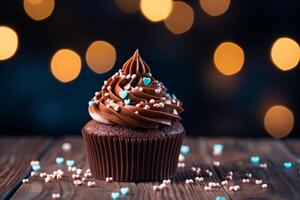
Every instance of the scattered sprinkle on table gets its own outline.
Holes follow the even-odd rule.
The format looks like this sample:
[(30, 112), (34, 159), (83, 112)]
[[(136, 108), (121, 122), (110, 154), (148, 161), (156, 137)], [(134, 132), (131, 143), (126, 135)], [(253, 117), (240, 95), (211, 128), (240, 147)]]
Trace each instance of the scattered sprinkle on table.
[(283, 163), (283, 167), (286, 169), (291, 169), (293, 166), (292, 162), (286, 161), (284, 162)]
[(186, 155), (187, 154), (189, 153), (190, 149), (191, 148), (187, 145), (182, 145), (180, 151), (181, 153)]
[(119, 199), (120, 195), (120, 193), (118, 192), (112, 192), (111, 195), (112, 199), (115, 199), (113, 200)]
[(253, 156), (251, 156), (250, 159), (251, 163), (255, 165), (259, 164), (260, 162), (260, 157), (255, 155)]
[(62, 150), (65, 151), (70, 151), (72, 149), (72, 145), (69, 143), (63, 143), (62, 146)]
[(68, 167), (73, 167), (75, 165), (75, 161), (73, 160), (67, 160), (66, 163)]
[(218, 196), (214, 199), (217, 200), (226, 200), (226, 197), (224, 196)]
[(122, 194), (123, 195), (127, 195), (129, 192), (130, 191), (128, 187), (124, 187), (120, 189), (120, 190)]
[(64, 158), (62, 157), (56, 157), (56, 161), (55, 159), (56, 163), (57, 164), (62, 164), (64, 162)]

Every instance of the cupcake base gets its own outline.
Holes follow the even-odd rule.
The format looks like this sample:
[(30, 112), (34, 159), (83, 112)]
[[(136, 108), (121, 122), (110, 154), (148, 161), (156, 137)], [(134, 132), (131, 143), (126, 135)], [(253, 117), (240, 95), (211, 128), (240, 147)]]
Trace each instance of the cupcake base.
[(180, 123), (176, 122), (171, 126), (160, 129), (150, 130), (133, 129), (117, 126), (102, 124), (92, 120), (82, 129), (83, 136), (86, 147), (89, 164), (93, 176), (98, 179), (105, 180), (106, 177), (111, 177), (116, 181), (156, 181), (170, 178), (174, 176), (176, 172), (178, 159), (180, 148), (184, 134), (184, 129)]

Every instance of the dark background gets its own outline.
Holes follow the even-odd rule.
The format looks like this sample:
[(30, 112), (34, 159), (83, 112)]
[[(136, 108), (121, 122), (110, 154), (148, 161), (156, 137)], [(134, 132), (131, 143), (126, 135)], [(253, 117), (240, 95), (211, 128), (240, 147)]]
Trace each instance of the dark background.
[[(87, 103), (97, 89), (99, 90), (104, 80), (118, 70), (137, 48), (152, 70), (154, 77), (161, 81), (183, 101), (185, 110), (182, 116), (184, 125), (189, 135), (214, 136), (264, 137), (268, 135), (263, 126), (264, 113), (272, 104), (285, 104), (294, 112), (295, 122), (291, 137), (295, 137), (300, 127), (297, 121), (300, 112), (299, 95), (299, 66), (287, 72), (282, 72), (273, 65), (270, 58), (270, 48), (276, 39), (283, 36), (288, 36), (299, 42), (300, 0), (267, 0), (263, 1), (247, 0), (232, 0), (227, 13), (217, 17), (210, 17), (201, 9), (197, 0), (185, 1), (194, 8), (195, 19), (192, 29), (185, 34), (175, 35), (166, 29), (163, 23), (151, 23), (139, 12), (128, 14), (119, 9), (114, 1), (94, 0), (85, 1), (73, 0), (57, 0), (52, 15), (45, 20), (37, 22), (26, 15), (22, 0), (0, 0), (0, 25), (6, 25), (13, 28), (19, 35), (19, 47), (16, 54), (11, 59), (0, 62), (0, 129), (2, 134), (41, 134), (45, 135), (80, 134), (80, 129), (90, 118), (87, 111)], [(79, 77), (70, 83), (64, 84), (57, 81), (50, 72), (49, 63), (54, 53), (60, 48), (69, 48), (79, 53), (83, 62), (83, 68)], [(222, 75), (214, 68), (212, 59), (215, 48), (223, 41), (233, 41), (243, 48), (245, 55), (245, 62), (243, 68), (238, 74), (228, 77)], [(117, 61), (112, 70), (105, 74), (98, 75), (88, 68), (84, 58), (87, 47), (95, 40), (104, 40), (110, 42), (117, 50)]]

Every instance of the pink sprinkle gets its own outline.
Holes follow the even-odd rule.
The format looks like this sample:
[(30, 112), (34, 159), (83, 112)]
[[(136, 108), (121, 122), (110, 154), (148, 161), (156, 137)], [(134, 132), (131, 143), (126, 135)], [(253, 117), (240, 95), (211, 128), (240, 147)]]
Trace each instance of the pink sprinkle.
[(182, 168), (185, 167), (185, 163), (181, 162), (180, 161), (177, 165), (178, 168)]
[(267, 168), (267, 163), (260, 163), (259, 166), (261, 168)]
[(220, 162), (218, 161), (213, 161), (213, 166), (220, 166)]
[(159, 185), (159, 189), (161, 190), (167, 187), (166, 186), (166, 185), (167, 184), (163, 183)]
[(132, 79), (136, 78), (136, 74), (132, 74), (131, 77)]
[(193, 182), (193, 180), (191, 179), (186, 179), (185, 183), (188, 184), (192, 184)]
[(258, 184), (262, 184), (262, 180), (255, 180), (255, 184), (260, 185)]
[(131, 77), (131, 75), (129, 73), (126, 77), (126, 79), (130, 79)]
[(163, 184), (164, 183), (167, 185), (171, 183), (171, 180), (169, 179), (165, 180), (163, 180)]
[(78, 168), (77, 170), (76, 168), (76, 172), (78, 175), (82, 173), (82, 169)]
[(245, 183), (249, 183), (251, 181), (248, 179), (242, 179), (242, 182)]
[(213, 189), (209, 186), (204, 186), (204, 190), (207, 191), (211, 191)]
[(233, 176), (233, 172), (232, 171), (228, 171), (227, 174), (229, 176)]
[(46, 183), (50, 182), (51, 178), (47, 177), (44, 179)]
[(22, 183), (29, 183), (29, 179), (22, 179)]
[(47, 173), (40, 173), (40, 177), (42, 178), (46, 177)]
[(114, 180), (113, 179), (112, 177), (106, 177), (105, 181), (106, 179), (106, 182), (110, 182)]
[(233, 179), (232, 176), (226, 176), (225, 179), (228, 180), (232, 180)]
[(150, 109), (150, 106), (149, 105), (145, 105), (144, 108), (145, 109)]
[(143, 88), (141, 87), (139, 87), (138, 91), (141, 92), (143, 92)]
[(114, 109), (117, 113), (120, 109), (120, 108), (117, 104), (115, 107), (114, 105)]
[(31, 166), (36, 165), (40, 165), (40, 162), (35, 160), (31, 161), (30, 164)]
[(252, 174), (250, 173), (246, 173), (245, 176), (249, 178), (252, 178)]
[(88, 181), (87, 184), (88, 187), (92, 187), (95, 186), (96, 183), (91, 181)]
[(204, 178), (202, 177), (195, 177), (195, 181), (199, 182), (203, 182), (204, 180)]
[(74, 182), (73, 180), (74, 185), (81, 185), (83, 183), (79, 180), (75, 180)]
[(155, 89), (155, 93), (158, 94), (161, 92), (161, 89), (157, 88), (159, 89)]
[(222, 181), (221, 183), (223, 186), (228, 185), (228, 181), (226, 180)]
[(129, 90), (131, 86), (129, 85), (131, 84), (127, 84), (124, 88), (125, 90)]
[(180, 162), (182, 162), (186, 159), (185, 158), (183, 154), (179, 154), (178, 162), (179, 161)]
[(60, 198), (60, 194), (58, 193), (53, 193), (52, 195), (52, 199), (59, 199)]
[(164, 108), (165, 104), (161, 102), (159, 103), (159, 107)]
[(62, 150), (65, 151), (70, 151), (72, 149), (72, 145), (69, 143), (63, 143), (62, 146)]
[(37, 173), (33, 171), (31, 172), (31, 176), (38, 176), (38, 173)]

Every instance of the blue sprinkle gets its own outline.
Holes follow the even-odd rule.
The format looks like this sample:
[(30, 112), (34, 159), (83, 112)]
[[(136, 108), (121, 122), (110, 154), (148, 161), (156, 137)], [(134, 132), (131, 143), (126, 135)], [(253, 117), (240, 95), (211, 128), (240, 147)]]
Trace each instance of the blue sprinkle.
[(125, 188), (121, 188), (121, 190), (120, 190), (123, 195), (127, 195), (129, 191), (129, 188), (127, 187), (123, 187)]
[(151, 78), (147, 77), (143, 77), (143, 82), (145, 86), (146, 86), (150, 85), (152, 81)]
[(56, 157), (56, 163), (58, 164), (62, 164), (64, 162), (64, 158), (62, 157)]
[(122, 90), (119, 92), (119, 96), (123, 99), (125, 99), (128, 95), (128, 91), (126, 90)]
[(176, 94), (172, 94), (172, 98), (177, 99), (175, 95)]
[(41, 168), (40, 165), (33, 165), (32, 168), (33, 171), (36, 172), (40, 171)]
[(124, 102), (127, 106), (128, 105), (131, 103), (131, 100), (129, 99), (125, 99)]
[(224, 196), (218, 196), (214, 199), (217, 200), (226, 200), (226, 197)]
[(120, 193), (118, 192), (112, 192), (111, 195), (112, 199), (115, 199), (113, 200), (118, 199), (119, 199), (120, 195)]
[(94, 106), (95, 104), (95, 102), (93, 101), (89, 101), (88, 105), (90, 106)]
[(300, 177), (300, 170), (298, 170), (298, 174)]
[(170, 97), (170, 94), (169, 93), (165, 93), (166, 98), (167, 97)]
[(300, 157), (298, 160), (298, 163), (300, 163)]
[(150, 76), (152, 76), (152, 73), (150, 72), (146, 73)]
[(260, 157), (258, 156), (251, 156), (250, 159), (251, 163), (255, 165), (259, 164), (260, 160)]
[(218, 152), (222, 152), (223, 150), (223, 145), (221, 144), (214, 144), (213, 146), (213, 150)]
[(187, 154), (190, 150), (189, 146), (187, 145), (182, 145), (180, 151), (182, 154)]
[(75, 165), (75, 161), (73, 160), (67, 160), (66, 163), (68, 167), (73, 167)]
[(292, 162), (287, 161), (283, 163), (283, 167), (286, 169), (291, 169), (293, 166)]

